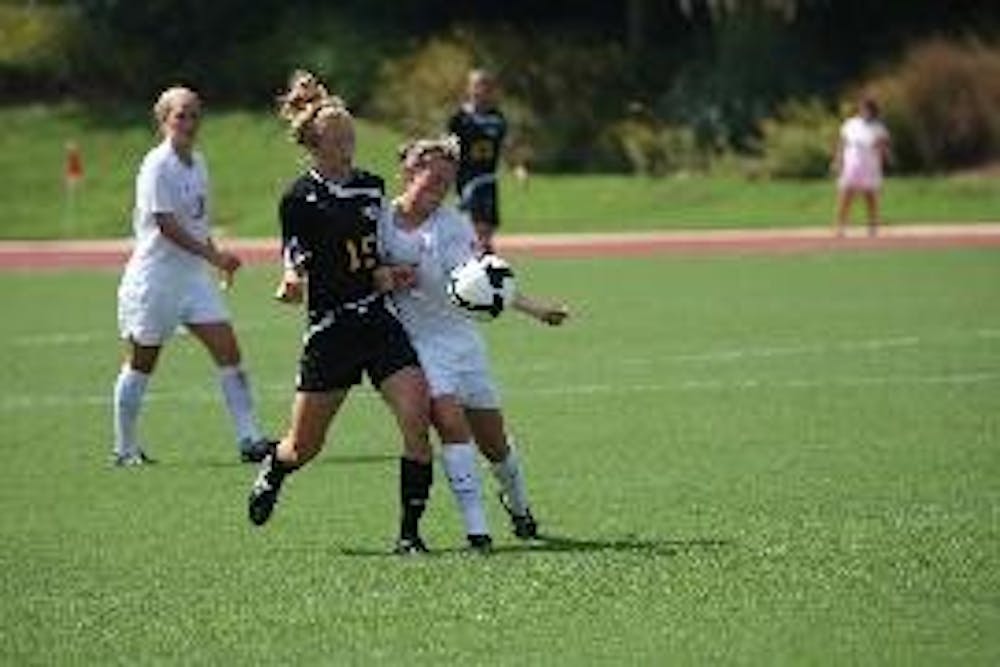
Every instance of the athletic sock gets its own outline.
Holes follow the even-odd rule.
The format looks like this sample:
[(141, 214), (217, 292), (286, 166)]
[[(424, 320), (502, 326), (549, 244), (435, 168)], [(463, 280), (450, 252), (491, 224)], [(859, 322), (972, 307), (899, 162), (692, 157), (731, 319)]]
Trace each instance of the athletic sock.
[(425, 508), (429, 495), (433, 474), (433, 467), (431, 462), (423, 463), (405, 458), (400, 458), (400, 489), (401, 511), (400, 538), (412, 538), (419, 535), (419, 522)]
[(218, 368), (219, 383), (229, 412), (233, 421), (239, 443), (247, 442), (254, 443), (260, 440), (262, 436), (258, 424), (246, 374), (239, 366), (227, 366)]
[(513, 441), (508, 441), (509, 451), (507, 457), (502, 461), (491, 465), (495, 477), (499, 483), (507, 499), (510, 509), (515, 515), (523, 516), (529, 513), (529, 506), (525, 479), (518, 454)]
[(119, 456), (124, 456), (136, 453), (138, 449), (136, 434), (136, 424), (150, 376), (126, 365), (122, 367), (115, 383), (113, 403), (115, 440), (114, 445), (114, 453)]
[(280, 483), (286, 477), (299, 469), (300, 465), (296, 464), (292, 464), (282, 461), (277, 458), (277, 452), (275, 449), (267, 460), (267, 475), (269, 480), (273, 483)]
[(477, 451), (473, 443), (448, 443), (442, 446), (442, 460), (451, 489), (461, 512), (467, 535), (489, 535), (482, 498), (482, 483), (476, 463)]

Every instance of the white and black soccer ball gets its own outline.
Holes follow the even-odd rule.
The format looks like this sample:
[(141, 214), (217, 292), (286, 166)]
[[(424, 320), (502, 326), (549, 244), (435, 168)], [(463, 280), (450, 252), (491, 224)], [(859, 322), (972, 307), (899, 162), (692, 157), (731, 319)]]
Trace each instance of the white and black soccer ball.
[(479, 257), (473, 258), (451, 270), (447, 286), (447, 291), (452, 303), (475, 318), (484, 321), (495, 319), (512, 303), (516, 292), (516, 284), (513, 271), (507, 262), (494, 254), (485, 254)]

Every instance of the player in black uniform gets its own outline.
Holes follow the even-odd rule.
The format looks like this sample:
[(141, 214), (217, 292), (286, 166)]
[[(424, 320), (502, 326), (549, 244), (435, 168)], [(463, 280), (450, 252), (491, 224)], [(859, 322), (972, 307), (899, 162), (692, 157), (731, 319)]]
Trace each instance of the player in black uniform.
[(466, 101), (451, 118), (448, 125), (449, 132), (458, 136), (461, 148), (456, 183), (460, 208), (469, 214), (484, 249), (491, 250), (493, 236), (500, 223), (496, 176), (496, 172), (507, 128), (506, 120), (497, 106), (497, 88), (494, 76), (485, 70), (475, 69), (469, 73)]
[(417, 530), (431, 484), (431, 450), (428, 438), (429, 393), (414, 351), (399, 321), (386, 309), (384, 293), (413, 281), (412, 268), (378, 266), (376, 228), (383, 209), (384, 183), (380, 177), (353, 167), (354, 139), (353, 119), (339, 98), (328, 94), (314, 76), (305, 72), (294, 73), (280, 113), (290, 122), (293, 137), (309, 151), (313, 166), (292, 184), (282, 198), (280, 209), (285, 270), (275, 297), (287, 303), (306, 302), (308, 318), (289, 432), (263, 462), (248, 499), (249, 520), (259, 526), (269, 519), (285, 477), (315, 456), (322, 448), (327, 428), (351, 389), (366, 373), (394, 413), (403, 436), (405, 450), (400, 462), (402, 515), (397, 551), (405, 553), (427, 550)]

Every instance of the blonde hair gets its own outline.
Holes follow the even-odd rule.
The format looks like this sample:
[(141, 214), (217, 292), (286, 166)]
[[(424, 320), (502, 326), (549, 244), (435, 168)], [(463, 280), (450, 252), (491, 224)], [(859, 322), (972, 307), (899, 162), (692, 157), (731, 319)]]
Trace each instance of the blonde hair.
[(200, 108), (201, 101), (197, 93), (193, 90), (187, 87), (180, 85), (174, 85), (162, 91), (153, 107), (153, 115), (158, 125), (162, 125), (166, 120), (171, 111), (179, 100), (185, 97), (193, 98)]
[(278, 115), (289, 123), (290, 136), (296, 143), (308, 147), (316, 146), (318, 134), (317, 120), (332, 117), (350, 121), (352, 117), (341, 97), (330, 94), (320, 80), (310, 72), (300, 69), (293, 72), (289, 79), (287, 92), (278, 97), (279, 107)]
[(474, 68), (469, 71), (468, 76), (468, 83), (471, 84), (477, 81), (481, 81), (490, 86), (495, 85), (497, 81), (496, 77), (491, 71), (484, 68)]
[(460, 143), (458, 137), (452, 133), (434, 138), (423, 138), (412, 140), (400, 146), (398, 150), (398, 157), (404, 171), (412, 171), (424, 165), (432, 158), (440, 157), (455, 163), (460, 160)]

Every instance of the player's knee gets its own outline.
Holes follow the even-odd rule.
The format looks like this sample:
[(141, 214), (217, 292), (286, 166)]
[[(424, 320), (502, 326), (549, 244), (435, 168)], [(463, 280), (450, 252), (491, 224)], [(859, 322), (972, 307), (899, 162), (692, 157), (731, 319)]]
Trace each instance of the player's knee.
[(438, 410), (433, 415), (432, 423), (442, 442), (464, 442), (470, 440), (472, 436), (468, 424), (461, 413), (446, 412)]
[(397, 418), (405, 438), (412, 439), (427, 438), (427, 432), (429, 428), (429, 417), (428, 412), (425, 406), (419, 403), (414, 403), (416, 404), (403, 406), (397, 410)]
[(216, 361), (219, 366), (239, 366), (241, 362), (241, 356), (239, 348), (235, 341), (227, 341), (217, 346), (211, 352)]
[(504, 461), (509, 454), (510, 449), (505, 439), (483, 438), (477, 439), (477, 445), (484, 457), (492, 463), (498, 463)]

